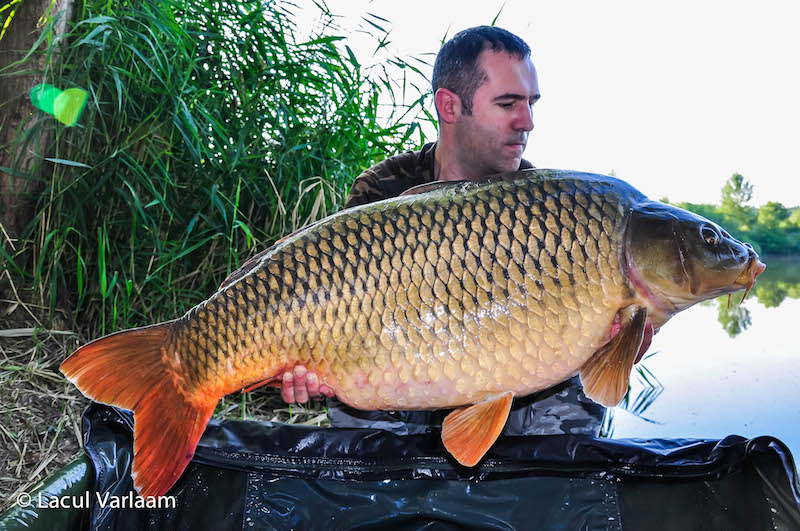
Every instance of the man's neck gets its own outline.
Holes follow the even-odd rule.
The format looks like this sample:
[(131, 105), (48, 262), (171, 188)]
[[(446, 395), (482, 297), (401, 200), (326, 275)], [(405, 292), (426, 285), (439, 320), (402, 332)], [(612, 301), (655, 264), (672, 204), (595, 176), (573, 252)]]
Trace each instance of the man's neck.
[(441, 136), (437, 143), (434, 156), (434, 180), (439, 181), (450, 181), (475, 179), (482, 176), (475, 173), (475, 168), (466, 168), (461, 164), (463, 159), (456, 154), (452, 146), (447, 141), (443, 142)]

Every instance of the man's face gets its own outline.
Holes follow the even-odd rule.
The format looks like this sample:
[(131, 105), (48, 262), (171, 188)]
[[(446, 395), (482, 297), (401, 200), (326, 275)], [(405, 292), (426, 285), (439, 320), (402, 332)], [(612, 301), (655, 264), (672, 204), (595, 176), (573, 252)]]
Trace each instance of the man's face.
[(530, 58), (521, 59), (507, 53), (484, 50), (479, 58), (479, 65), (488, 78), (476, 91), (472, 103), (472, 114), (468, 116), (462, 113), (456, 122), (456, 139), (462, 160), (482, 176), (497, 173), (517, 170), (527, 143), (528, 135), (533, 128), (532, 106), (540, 97), (536, 71)]

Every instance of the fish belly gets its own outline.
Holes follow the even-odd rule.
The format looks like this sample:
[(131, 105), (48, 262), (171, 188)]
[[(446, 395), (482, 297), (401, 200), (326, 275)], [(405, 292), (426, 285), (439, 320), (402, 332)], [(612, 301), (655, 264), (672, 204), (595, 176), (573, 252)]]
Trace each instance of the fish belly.
[(435, 341), (431, 347), (419, 345), (407, 350), (396, 350), (377, 353), (363, 367), (332, 371), (325, 379), (335, 383), (337, 397), (350, 406), (365, 410), (440, 409), (476, 403), (490, 396), (509, 391), (518, 396), (523, 396), (552, 386), (573, 376), (585, 362), (606, 340), (606, 336), (598, 331), (607, 330), (614, 318), (613, 313), (607, 316), (591, 313), (591, 319), (580, 323), (579, 327), (562, 329), (562, 335), (536, 334), (530, 329), (524, 339), (500, 342), (496, 325), (492, 339), (498, 343), (489, 348), (467, 349), (459, 342), (449, 348)]

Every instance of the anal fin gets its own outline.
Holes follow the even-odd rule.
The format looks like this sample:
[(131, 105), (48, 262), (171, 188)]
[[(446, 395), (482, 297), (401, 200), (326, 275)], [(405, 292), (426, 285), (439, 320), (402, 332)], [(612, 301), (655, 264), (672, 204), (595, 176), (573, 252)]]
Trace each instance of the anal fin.
[(442, 429), (442, 440), (446, 449), (451, 453), (460, 464), (470, 467), (476, 465), (496, 440), (506, 423), (512, 403), (513, 393), (507, 392), (473, 405), (457, 409), (447, 415), (443, 422)]
[(580, 370), (580, 377), (586, 396), (592, 400), (607, 407), (613, 407), (621, 401), (627, 391), (632, 368), (641, 348), (647, 322), (647, 309), (643, 307), (635, 307), (631, 306), (622, 310), (620, 331), (610, 342), (599, 349), (586, 363)]

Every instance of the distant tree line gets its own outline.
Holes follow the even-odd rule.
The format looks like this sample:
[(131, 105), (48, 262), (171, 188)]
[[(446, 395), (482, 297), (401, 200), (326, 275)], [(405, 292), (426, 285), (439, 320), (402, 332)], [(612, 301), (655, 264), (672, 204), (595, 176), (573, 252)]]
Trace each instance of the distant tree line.
[(699, 204), (687, 202), (677, 203), (679, 207), (692, 211), (720, 224), (735, 237), (752, 244), (760, 254), (800, 254), (800, 206), (788, 208), (779, 202), (771, 201), (760, 207), (754, 207), (746, 204), (752, 199), (753, 187), (740, 173), (734, 173), (726, 182), (721, 191), (721, 201), (719, 205)]

